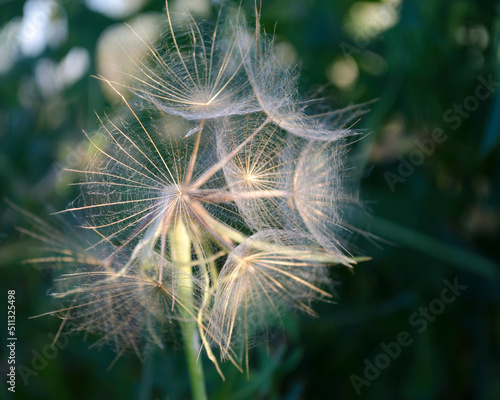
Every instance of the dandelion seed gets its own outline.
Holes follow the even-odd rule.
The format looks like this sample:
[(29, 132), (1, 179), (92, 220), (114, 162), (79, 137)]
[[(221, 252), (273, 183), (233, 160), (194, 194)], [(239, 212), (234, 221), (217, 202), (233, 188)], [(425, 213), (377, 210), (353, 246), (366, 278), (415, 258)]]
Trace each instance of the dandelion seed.
[(229, 256), (219, 275), (220, 284), (214, 300), (210, 323), (210, 327), (215, 326), (222, 329), (220, 341), (224, 344), (223, 350), (227, 351), (232, 345), (243, 346), (248, 358), (248, 350), (256, 340), (260, 341), (269, 336), (280, 319), (284, 309), (292, 309), (315, 315), (309, 304), (314, 300), (332, 297), (321, 288), (328, 282), (325, 264), (321, 259), (321, 255), (327, 254), (311, 240), (294, 232), (266, 230), (253, 235), (239, 245)]
[(244, 64), (245, 54), (238, 50), (237, 37), (233, 34), (231, 25), (222, 24), (220, 14), (215, 26), (211, 27), (207, 24), (197, 24), (189, 14), (182, 19), (185, 26), (175, 25), (174, 17), (170, 14), (167, 1), (167, 30), (159, 45), (154, 45), (137, 36), (151, 52), (151, 62), (131, 58), (139, 71), (138, 75), (126, 74), (137, 84), (132, 88), (114, 81), (113, 84), (126, 87), (148, 102), (170, 114), (181, 116), (189, 120), (200, 120), (217, 118), (237, 114), (245, 114), (256, 110), (258, 104), (250, 101), (253, 95), (251, 86), (246, 78)]
[(248, 78), (260, 107), (272, 121), (287, 131), (303, 138), (315, 140), (336, 140), (353, 135), (353, 132), (348, 129), (348, 124), (366, 112), (362, 106), (351, 106), (341, 110), (316, 113), (312, 111), (318, 99), (302, 100), (298, 90), (299, 76), (298, 66), (289, 66), (283, 63), (276, 51), (275, 38), (262, 32), (258, 18), (255, 31), (241, 25), (237, 31), (238, 43)]
[[(172, 300), (178, 298), (179, 282), (183, 280), (182, 272), (168, 267), (160, 283), (158, 279), (158, 272), (161, 265), (166, 264), (157, 253), (144, 249), (132, 262), (125, 250), (118, 252), (108, 241), (96, 247), (95, 231), (77, 231), (61, 219), (62, 229), (46, 222), (9, 202), (10, 206), (23, 213), (33, 224), (30, 231), (20, 228), (21, 231), (45, 244), (44, 252), (51, 256), (29, 259), (29, 263), (56, 267), (58, 275), (52, 295), (63, 307), (47, 314), (55, 315), (63, 319), (64, 323), (69, 320), (73, 332), (84, 331), (94, 333), (99, 339), (94, 345), (111, 344), (119, 355), (132, 350), (142, 359), (144, 354), (155, 348), (163, 349), (165, 340), (174, 341), (179, 330), (179, 321), (187, 310), (191, 310), (191, 317), (195, 318), (196, 305), (176, 300), (174, 309), (171, 308)], [(85, 247), (92, 244), (90, 251)], [(178, 275), (174, 280), (173, 274)]]
[[(53, 296), (67, 305), (56, 314), (70, 319), (74, 330), (83, 330), (93, 333), (100, 338), (96, 345), (110, 343), (116, 350), (118, 357), (125, 352), (132, 350), (142, 359), (143, 354), (155, 348), (163, 349), (165, 340), (174, 341), (180, 329), (179, 322), (186, 310), (193, 310), (195, 305), (179, 299), (177, 293), (180, 289), (172, 284), (174, 277), (164, 273), (161, 282), (158, 281), (159, 270), (165, 262), (152, 254), (137, 259), (134, 263), (122, 263), (116, 262), (75, 273), (63, 274), (59, 279), (56, 286), (58, 290)], [(175, 269), (167, 268), (168, 273), (175, 273)], [(173, 298), (176, 306), (172, 308)], [(180, 282), (179, 275), (176, 280)]]
[(306, 144), (302, 144), (300, 152), (293, 167), (292, 178), (287, 181), (287, 190), (291, 192), (292, 208), (297, 211), (291, 214), (291, 220), (300, 226), (304, 226), (316, 239), (323, 247), (343, 259), (345, 264), (349, 265), (349, 252), (346, 247), (350, 237), (353, 233), (346, 224), (352, 211), (362, 212), (360, 204), (355, 192), (350, 190), (345, 162), (347, 156), (345, 146), (340, 142), (330, 142), (312, 141)]
[[(249, 226), (255, 231), (263, 229), (284, 228), (289, 218), (286, 211), (286, 204), (292, 193), (286, 190), (286, 181), (291, 179), (290, 172), (283, 167), (293, 161), (293, 156), (286, 152), (288, 145), (288, 134), (277, 125), (270, 122), (265, 115), (260, 114), (252, 118), (236, 117), (226, 119), (217, 129), (217, 146), (221, 159), (244, 143), (243, 147), (223, 168), (230, 192), (234, 195), (234, 201)], [(259, 128), (265, 123), (264, 129)], [(251, 140), (247, 138), (252, 135)]]

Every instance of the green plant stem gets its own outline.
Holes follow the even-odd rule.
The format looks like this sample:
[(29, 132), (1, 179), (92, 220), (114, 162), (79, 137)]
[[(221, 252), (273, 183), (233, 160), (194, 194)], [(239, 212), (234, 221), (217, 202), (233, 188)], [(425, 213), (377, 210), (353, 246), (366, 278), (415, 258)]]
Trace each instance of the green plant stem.
[(191, 248), (191, 241), (185, 226), (181, 219), (175, 225), (174, 229), (170, 238), (171, 243), (172, 260), (175, 267), (179, 269), (178, 290), (179, 301), (182, 305), (181, 310), (182, 315), (181, 324), (185, 353), (190, 379), (192, 394), (194, 400), (206, 400), (207, 396), (205, 386), (203, 369), (201, 360), (197, 362), (200, 345), (200, 340), (197, 329), (197, 324), (193, 304), (193, 290)]

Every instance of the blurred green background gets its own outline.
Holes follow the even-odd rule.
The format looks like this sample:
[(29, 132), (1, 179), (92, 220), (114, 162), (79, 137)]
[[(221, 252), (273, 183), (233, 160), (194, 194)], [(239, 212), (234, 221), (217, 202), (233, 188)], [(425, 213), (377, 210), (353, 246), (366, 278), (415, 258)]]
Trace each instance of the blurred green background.
[[(337, 304), (318, 304), (319, 319), (296, 316), (286, 321), (287, 333), (271, 342), (268, 350), (258, 348), (253, 355), (250, 378), (225, 365), (227, 381), (223, 384), (207, 361), (206, 368), (208, 390), (214, 399), (500, 399), (500, 92), (500, 3), (486, 0), (429, 1), (264, 0), (261, 20), (268, 31), (276, 31), (285, 58), (302, 64), (304, 94), (319, 88), (335, 107), (372, 101), (369, 113), (356, 125), (370, 134), (354, 146), (363, 197), (373, 217), (367, 223), (367, 229), (380, 239), (358, 242), (361, 253), (374, 258), (357, 266), (354, 274), (338, 271)], [(51, 209), (60, 210), (77, 195), (62, 167), (75, 168), (85, 163), (86, 140), (81, 130), (91, 131), (98, 125), (94, 112), (114, 111), (116, 102), (91, 75), (112, 73), (120, 63), (116, 42), (125, 21), (136, 24), (140, 15), (147, 30), (164, 16), (165, 2), (153, 0), (28, 0), (0, 1), (0, 196), (46, 219)], [(143, 365), (134, 357), (122, 357), (110, 371), (106, 371), (115, 355), (108, 349), (90, 348), (94, 337), (65, 336), (45, 364), (36, 361), (47, 348), (60, 323), (53, 317), (27, 319), (55, 308), (47, 294), (51, 286), (51, 274), (20, 262), (35, 253), (33, 242), (14, 229), (27, 223), (2, 200), (0, 207), (0, 265), (1, 327), (6, 319), (7, 289), (17, 290), (17, 364), (30, 368), (33, 375), (18, 376), (15, 396), (5, 390), (6, 359), (6, 328), (1, 335), (2, 398), (37, 399), (182, 399), (190, 397), (182, 349), (171, 349), (152, 357)], [(206, 0), (170, 1), (173, 10), (188, 8), (196, 18), (216, 19), (215, 5)], [(412, 340), (393, 360), (384, 355), (384, 348), (406, 331)], [(446, 282), (467, 286), (449, 305), (441, 301)], [(421, 307), (430, 307), (429, 322), (424, 326)], [(253, 0), (242, 0), (244, 10), (251, 16)]]

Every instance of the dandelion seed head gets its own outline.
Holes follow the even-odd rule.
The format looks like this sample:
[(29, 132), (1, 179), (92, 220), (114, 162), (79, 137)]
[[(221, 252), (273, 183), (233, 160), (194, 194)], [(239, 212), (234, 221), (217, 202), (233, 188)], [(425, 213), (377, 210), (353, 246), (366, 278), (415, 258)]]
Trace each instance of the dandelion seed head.
[[(222, 357), (238, 363), (236, 352), (243, 350), (248, 365), (248, 349), (271, 336), (281, 324), (282, 313), (293, 311), (314, 315), (312, 302), (330, 299), (328, 266), (335, 264), (353, 265), (348, 239), (357, 230), (346, 217), (360, 205), (356, 192), (348, 190), (349, 175), (346, 161), (348, 138), (356, 134), (348, 125), (364, 112), (355, 106), (332, 112), (312, 113), (313, 101), (303, 100), (298, 91), (299, 69), (280, 62), (274, 38), (239, 21), (231, 25), (220, 20), (213, 26), (198, 23), (188, 16), (181, 27), (175, 24), (168, 8), (165, 38), (154, 44), (139, 38), (150, 52), (150, 61), (131, 58), (139, 73), (129, 78), (136, 84), (129, 86), (101, 78), (123, 103), (123, 111), (99, 118), (102, 127), (96, 132), (87, 135), (93, 152), (88, 167), (74, 172), (80, 176), (80, 196), (61, 213), (72, 213), (83, 230), (95, 236), (86, 250), (72, 246), (68, 251), (55, 233), (51, 236), (62, 261), (67, 255), (69, 268), (58, 279), (54, 296), (67, 304), (58, 315), (75, 320), (77, 330), (86, 330), (101, 336), (99, 343), (113, 343), (119, 355), (129, 349), (140, 355), (149, 348), (160, 348), (188, 322), (195, 325), (209, 358), (218, 366), (210, 346), (220, 348)], [(119, 91), (121, 86), (135, 95), (131, 101)], [(103, 256), (88, 257), (99, 248)]]

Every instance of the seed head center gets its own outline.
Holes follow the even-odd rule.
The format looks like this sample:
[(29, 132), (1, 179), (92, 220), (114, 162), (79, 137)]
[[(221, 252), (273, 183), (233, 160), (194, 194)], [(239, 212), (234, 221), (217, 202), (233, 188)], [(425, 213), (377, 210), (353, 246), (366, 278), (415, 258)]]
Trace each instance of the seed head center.
[(257, 181), (257, 178), (255, 174), (253, 173), (246, 173), (243, 178), (244, 178), (245, 181), (249, 182), (253, 182)]

